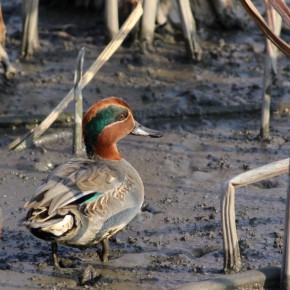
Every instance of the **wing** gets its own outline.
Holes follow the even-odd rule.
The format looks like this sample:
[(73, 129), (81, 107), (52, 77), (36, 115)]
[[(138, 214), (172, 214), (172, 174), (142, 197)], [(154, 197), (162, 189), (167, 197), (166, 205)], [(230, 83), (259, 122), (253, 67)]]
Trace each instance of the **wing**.
[(100, 196), (100, 194), (105, 193), (120, 183), (123, 179), (117, 171), (104, 164), (98, 164), (97, 161), (85, 159), (73, 159), (69, 162), (61, 165), (54, 170), (37, 190), (35, 195), (28, 204), (25, 205), (26, 208), (41, 208), (45, 207), (48, 208), (48, 215), (51, 215), (56, 209), (64, 207), (69, 204), (79, 204), (85, 201), (92, 200)]

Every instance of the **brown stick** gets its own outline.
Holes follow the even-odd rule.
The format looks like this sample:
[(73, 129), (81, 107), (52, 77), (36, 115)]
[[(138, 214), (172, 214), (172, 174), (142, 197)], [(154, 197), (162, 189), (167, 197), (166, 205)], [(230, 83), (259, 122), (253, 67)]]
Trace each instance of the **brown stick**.
[(280, 15), (285, 23), (288, 27), (289, 29), (290, 27), (290, 10), (284, 2), (283, 0), (269, 0), (269, 1), (271, 4)]
[(259, 12), (255, 7), (250, 0), (239, 0), (240, 2), (248, 13), (253, 19), (259, 27), (261, 30), (266, 36), (269, 39), (287, 56), (290, 57), (290, 46), (284, 41), (273, 33), (270, 28), (264, 20)]
[[(135, 25), (142, 15), (143, 11), (142, 6), (139, 1), (135, 8), (128, 18), (119, 31), (112, 40), (106, 47), (96, 60), (91, 66), (81, 79), (80, 84), (80, 88), (82, 89), (91, 81), (94, 76), (99, 70), (108, 60), (112, 55), (120, 46), (128, 34)], [(57, 118), (60, 114), (74, 98), (73, 90), (72, 88), (66, 96), (59, 104), (47, 117), (40, 125), (35, 128), (30, 132), (28, 136), (20, 137), (15, 140), (7, 146), (10, 150), (19, 149), (23, 149), (33, 145), (33, 140), (39, 138), (50, 126)]]

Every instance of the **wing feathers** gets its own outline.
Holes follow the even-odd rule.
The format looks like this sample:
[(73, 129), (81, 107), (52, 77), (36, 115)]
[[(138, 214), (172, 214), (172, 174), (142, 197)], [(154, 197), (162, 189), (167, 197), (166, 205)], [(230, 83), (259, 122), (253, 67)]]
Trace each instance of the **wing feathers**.
[(83, 202), (85, 196), (90, 195), (93, 193), (105, 193), (115, 187), (118, 183), (123, 181), (124, 177), (120, 176), (117, 171), (103, 164), (100, 166), (96, 167), (96, 163), (92, 160), (82, 160), (74, 159), (68, 163), (60, 166), (52, 172), (38, 189), (35, 196), (30, 202), (25, 205), (25, 207), (34, 209), (42, 207), (48, 208), (48, 215), (52, 215), (58, 208), (62, 208), (72, 203), (77, 203), (77, 201)]
[(87, 195), (91, 194), (92, 193), (96, 191), (79, 192), (75, 192), (72, 190), (71, 190), (64, 195), (60, 196), (59, 196), (58, 200), (57, 198), (52, 199), (49, 207), (48, 214), (51, 215), (57, 208), (61, 208), (82, 198)]

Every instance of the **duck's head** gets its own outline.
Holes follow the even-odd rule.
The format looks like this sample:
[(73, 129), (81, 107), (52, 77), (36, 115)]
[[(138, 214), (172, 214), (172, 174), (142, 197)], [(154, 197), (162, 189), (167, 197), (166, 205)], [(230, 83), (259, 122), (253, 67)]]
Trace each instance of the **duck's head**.
[(116, 97), (110, 97), (97, 102), (91, 106), (84, 116), (82, 125), (83, 127), (83, 135), (87, 154), (90, 159), (98, 156), (105, 159), (118, 160), (122, 159), (117, 148), (116, 143), (121, 139), (130, 134), (157, 137), (162, 137), (161, 133), (157, 131), (144, 127), (134, 120), (131, 108), (129, 106), (124, 100)]

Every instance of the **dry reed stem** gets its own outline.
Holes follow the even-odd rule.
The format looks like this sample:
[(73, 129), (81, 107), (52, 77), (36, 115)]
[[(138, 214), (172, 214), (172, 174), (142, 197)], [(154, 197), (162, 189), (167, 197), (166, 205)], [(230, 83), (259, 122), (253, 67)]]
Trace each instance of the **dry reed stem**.
[(74, 124), (73, 145), (73, 152), (75, 155), (79, 155), (81, 151), (82, 147), (82, 129), (83, 107), (83, 101), (82, 90), (80, 86), (80, 81), (82, 77), (83, 69), (84, 56), (85, 54), (84, 48), (82, 48), (78, 55), (75, 72), (74, 85), (75, 110), (74, 117)]
[(224, 182), (222, 187), (221, 204), (221, 216), (223, 232), (224, 263), (224, 272), (227, 273), (236, 272), (240, 271), (242, 267), (242, 263), (240, 255), (237, 232), (236, 232), (235, 209), (235, 188), (245, 186), (250, 184), (256, 182), (283, 174), (289, 172), (289, 158), (282, 160), (259, 167), (260, 168), (253, 169), (238, 175)]

